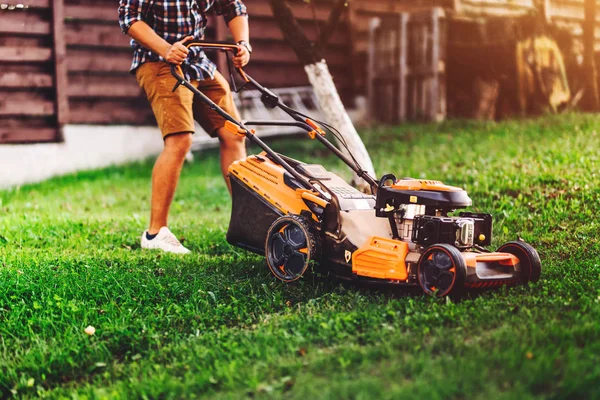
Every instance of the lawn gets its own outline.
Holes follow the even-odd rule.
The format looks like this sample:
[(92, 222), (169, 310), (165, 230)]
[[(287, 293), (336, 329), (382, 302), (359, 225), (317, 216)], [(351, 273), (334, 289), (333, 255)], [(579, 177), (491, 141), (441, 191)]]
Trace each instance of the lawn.
[[(194, 253), (186, 257), (140, 251), (138, 239), (148, 220), (151, 162), (78, 174), (0, 193), (0, 396), (67, 398), (338, 398), (517, 399), (600, 398), (600, 171), (600, 117), (574, 114), (498, 123), (450, 122), (439, 125), (408, 125), (362, 131), (378, 173), (393, 172), (399, 176), (428, 177), (468, 189), (476, 211), (494, 214), (494, 247), (520, 236), (538, 249), (543, 263), (542, 279), (536, 284), (475, 294), (458, 303), (391, 291), (377, 291), (322, 279), (283, 285), (270, 275), (263, 258), (227, 245), (225, 238), (231, 203), (219, 173), (217, 152), (198, 154), (195, 163), (186, 166), (172, 209), (171, 228)], [(274, 148), (298, 158), (319, 163), (349, 177), (342, 165), (307, 139), (273, 141)], [(83, 332), (90, 325), (96, 328), (94, 336)]]

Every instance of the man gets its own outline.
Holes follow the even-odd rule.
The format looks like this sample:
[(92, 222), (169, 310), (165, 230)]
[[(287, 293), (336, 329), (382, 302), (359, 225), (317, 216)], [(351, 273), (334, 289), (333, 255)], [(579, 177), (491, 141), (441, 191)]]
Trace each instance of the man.
[(206, 13), (211, 8), (225, 18), (234, 40), (241, 48), (234, 60), (235, 67), (243, 67), (248, 63), (251, 51), (246, 7), (241, 0), (120, 0), (119, 20), (122, 31), (132, 37), (134, 53), (131, 72), (135, 73), (138, 83), (145, 91), (164, 139), (164, 149), (156, 161), (152, 175), (151, 215), (149, 228), (142, 234), (141, 248), (160, 249), (170, 253), (186, 254), (191, 251), (184, 247), (167, 227), (168, 214), (186, 154), (190, 151), (195, 118), (212, 137), (218, 137), (220, 142), (221, 168), (230, 191), (227, 172), (231, 163), (246, 156), (244, 139), (226, 132), (224, 128), (225, 120), (214, 111), (195, 99), (191, 91), (183, 87), (171, 92), (176, 80), (170, 73), (169, 63), (179, 65), (184, 64), (187, 77), (214, 102), (234, 117), (238, 116), (228, 83), (204, 53), (197, 48), (187, 49), (183, 43), (191, 39), (202, 39), (207, 20)]

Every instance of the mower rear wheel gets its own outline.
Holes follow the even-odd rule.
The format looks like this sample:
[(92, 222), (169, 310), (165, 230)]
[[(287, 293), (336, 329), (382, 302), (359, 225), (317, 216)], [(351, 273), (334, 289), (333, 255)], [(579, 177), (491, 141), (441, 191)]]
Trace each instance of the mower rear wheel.
[(265, 254), (268, 266), (272, 273), (279, 279), (285, 282), (292, 282), (304, 276), (312, 262), (318, 262), (320, 257), (320, 236), (313, 222), (302, 216), (291, 214), (276, 219), (268, 230), (265, 245)]
[(527, 284), (530, 282), (536, 282), (540, 279), (541, 273), (541, 261), (538, 253), (532, 246), (525, 242), (519, 241), (512, 241), (504, 244), (496, 251), (512, 254), (518, 258), (521, 270), (521, 280), (523, 284)]
[(459, 299), (464, 291), (464, 284), (466, 280), (467, 270), (466, 263), (459, 250), (448, 244), (436, 244), (427, 248), (420, 258), (418, 264), (418, 277), (419, 283), (425, 293), (432, 296), (439, 297), (450, 296)]

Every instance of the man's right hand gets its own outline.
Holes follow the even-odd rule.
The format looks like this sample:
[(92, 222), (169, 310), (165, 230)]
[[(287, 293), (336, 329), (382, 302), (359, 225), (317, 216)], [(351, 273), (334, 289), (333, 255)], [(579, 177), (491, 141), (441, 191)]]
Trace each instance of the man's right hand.
[(181, 65), (185, 60), (189, 52), (189, 49), (185, 47), (183, 43), (189, 40), (193, 39), (193, 36), (188, 36), (183, 39), (179, 41), (168, 47), (166, 53), (162, 56), (166, 62), (177, 65)]

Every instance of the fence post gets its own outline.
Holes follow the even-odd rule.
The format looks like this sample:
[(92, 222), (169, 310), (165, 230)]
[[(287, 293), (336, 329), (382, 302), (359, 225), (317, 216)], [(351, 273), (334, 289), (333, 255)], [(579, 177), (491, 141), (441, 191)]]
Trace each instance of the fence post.
[(68, 121), (68, 113), (69, 109), (68, 100), (68, 91), (66, 53), (65, 35), (64, 22), (65, 18), (64, 7), (64, 0), (52, 0), (52, 26), (54, 65), (54, 78), (56, 102), (56, 111), (57, 123), (59, 135), (59, 139), (62, 139), (62, 128)]
[(368, 63), (367, 72), (367, 94), (370, 118), (375, 120), (379, 114), (376, 109), (375, 92), (375, 80), (377, 76), (375, 69), (375, 64), (376, 62), (375, 57), (377, 41), (377, 35), (381, 22), (380, 18), (375, 17), (370, 20), (369, 29)]
[(429, 97), (429, 104), (428, 117), (430, 121), (438, 121), (439, 101), (439, 92), (440, 88), (439, 79), (440, 44), (439, 13), (440, 9), (436, 7), (431, 11), (431, 23), (432, 25), (431, 30), (432, 34), (431, 53), (431, 81)]
[(407, 115), (407, 55), (408, 51), (407, 28), (409, 14), (404, 12), (400, 14), (399, 39), (399, 90), (400, 90), (399, 99), (398, 122), (405, 122)]

